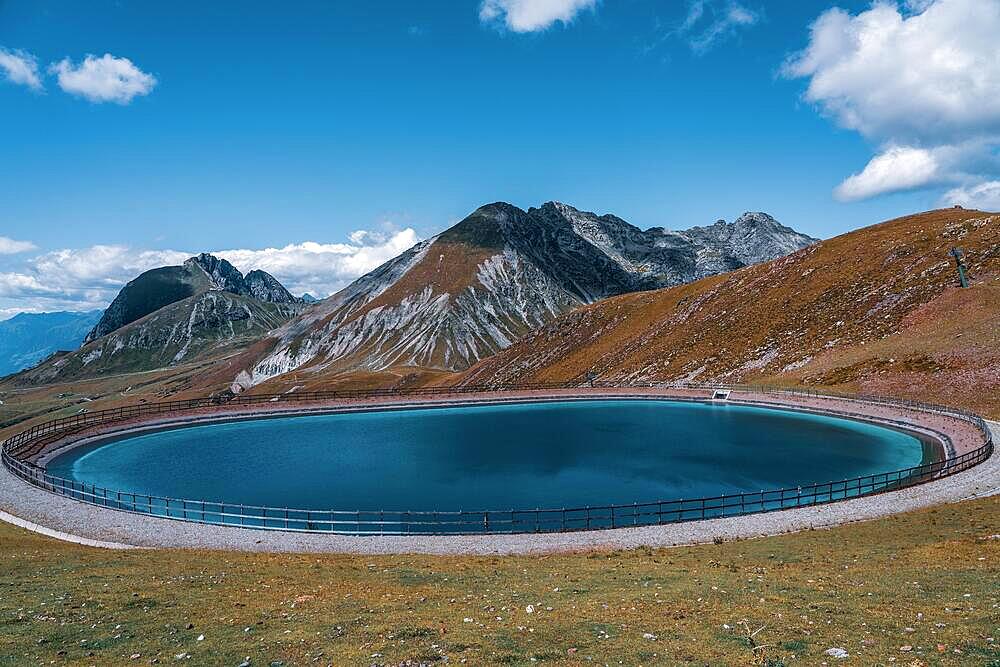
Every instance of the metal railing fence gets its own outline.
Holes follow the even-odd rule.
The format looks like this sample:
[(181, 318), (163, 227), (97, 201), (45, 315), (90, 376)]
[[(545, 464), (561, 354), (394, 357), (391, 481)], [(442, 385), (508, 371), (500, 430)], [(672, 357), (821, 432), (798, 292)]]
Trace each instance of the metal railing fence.
[[(908, 487), (966, 470), (990, 458), (995, 447), (989, 426), (975, 413), (933, 404), (876, 396), (844, 395), (807, 389), (752, 385), (717, 385), (686, 383), (593, 383), (517, 384), (505, 387), (483, 386), (381, 390), (341, 390), (279, 394), (256, 394), (157, 402), (77, 414), (40, 423), (2, 442), (2, 463), (11, 473), (39, 488), (83, 502), (113, 509), (189, 521), (264, 529), (361, 535), (420, 534), (476, 534), (574, 531), (652, 525), (742, 515), (818, 505)], [(701, 391), (724, 389), (760, 395), (779, 394), (857, 401), (867, 404), (900, 407), (950, 416), (972, 423), (984, 436), (983, 444), (971, 452), (899, 470), (836, 481), (750, 493), (737, 493), (703, 498), (570, 508), (457, 511), (311, 510), (254, 506), (196, 500), (176, 499), (114, 490), (55, 476), (29, 460), (51, 443), (90, 428), (145, 418), (216, 407), (379, 398), (466, 395), (504, 395), (512, 392), (591, 389), (638, 390), (653, 388)], [(823, 413), (851, 415), (849, 411), (822, 409)]]

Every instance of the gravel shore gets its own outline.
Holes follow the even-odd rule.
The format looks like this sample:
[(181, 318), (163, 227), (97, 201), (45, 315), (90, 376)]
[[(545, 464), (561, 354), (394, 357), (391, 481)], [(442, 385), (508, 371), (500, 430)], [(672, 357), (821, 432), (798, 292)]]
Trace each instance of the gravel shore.
[[(940, 480), (893, 492), (814, 507), (669, 525), (567, 533), (501, 535), (429, 536), (350, 536), (270, 531), (191, 523), (107, 509), (85, 504), (33, 487), (0, 467), (0, 510), (21, 521), (23, 526), (68, 541), (83, 541), (91, 546), (212, 549), (246, 551), (281, 552), (472, 554), (506, 554), (670, 546), (757, 537), (861, 521), (938, 504), (1000, 493), (1000, 456), (995, 456), (971, 469)], [(908, 415), (901, 420), (923, 429), (946, 433), (959, 453), (975, 446), (977, 432), (950, 418), (926, 415)], [(866, 417), (900, 419), (900, 415), (883, 407), (853, 403), (850, 410)], [(813, 409), (813, 399), (803, 398), (787, 402), (783, 396), (780, 402)], [(742, 395), (740, 401), (762, 402), (765, 397)], [(994, 437), (1000, 436), (1000, 425), (993, 423)], [(0, 520), (11, 520), (1, 513)]]

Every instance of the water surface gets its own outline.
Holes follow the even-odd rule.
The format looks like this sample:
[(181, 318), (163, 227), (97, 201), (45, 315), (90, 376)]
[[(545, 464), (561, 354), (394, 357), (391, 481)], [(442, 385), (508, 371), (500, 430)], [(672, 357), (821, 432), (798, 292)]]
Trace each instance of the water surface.
[(743, 406), (648, 400), (603, 400), (393, 411), (268, 419), (188, 427), (143, 435), (69, 451), (47, 465), (52, 474), (118, 490), (160, 496), (302, 509), (453, 510), (575, 507), (701, 497), (795, 486), (891, 471), (921, 464), (923, 445), (916, 437), (891, 429), (844, 419)]

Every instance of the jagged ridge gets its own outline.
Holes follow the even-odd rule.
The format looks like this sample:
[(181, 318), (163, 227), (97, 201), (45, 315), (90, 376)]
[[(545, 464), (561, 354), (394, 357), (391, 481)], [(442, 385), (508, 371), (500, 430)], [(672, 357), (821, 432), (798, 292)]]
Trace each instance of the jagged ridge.
[(185, 261), (182, 266), (162, 267), (145, 272), (123, 288), (77, 351), (57, 356), (17, 376), (16, 383), (31, 384), (94, 377), (110, 373), (135, 372), (167, 367), (198, 360), (210, 360), (238, 353), (290, 319), (305, 307), (304, 301), (293, 296), (273, 277), (262, 271), (251, 271), (245, 277), (227, 261), (204, 253)]
[(413, 367), (459, 371), (513, 344), (520, 336), (579, 306), (622, 293), (681, 283), (780, 255), (816, 241), (782, 226), (765, 214), (746, 214), (733, 223), (673, 233), (659, 228), (644, 231), (612, 215), (597, 216), (554, 201), (526, 211), (500, 201), (482, 207), (444, 233), (422, 243), (314, 307), (276, 333), (275, 346), (236, 378), (233, 388), (242, 390), (294, 369), (316, 375)]
[[(522, 338), (517, 344), (478, 364), (462, 376), (461, 383), (499, 385), (521, 382), (581, 380), (591, 373), (604, 380), (766, 382), (804, 383), (981, 406), (989, 413), (1000, 411), (1000, 215), (948, 208), (898, 219), (830, 239), (776, 260), (682, 286), (616, 297), (568, 313)], [(954, 262), (948, 251), (955, 245), (963, 246), (973, 288), (959, 290)]]
[(168, 305), (210, 290), (220, 290), (240, 295), (250, 296), (259, 301), (274, 303), (299, 303), (303, 301), (293, 296), (274, 278), (265, 272), (257, 270), (252, 271), (245, 277), (227, 261), (206, 253), (185, 260), (182, 266), (161, 267), (145, 272), (125, 285), (106, 310), (98, 323), (85, 338), (85, 343), (89, 343)]

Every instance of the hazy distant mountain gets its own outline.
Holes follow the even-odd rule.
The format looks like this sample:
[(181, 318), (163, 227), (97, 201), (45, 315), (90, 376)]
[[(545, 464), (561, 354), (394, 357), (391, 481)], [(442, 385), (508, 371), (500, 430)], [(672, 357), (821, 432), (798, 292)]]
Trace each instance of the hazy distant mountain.
[(206, 253), (186, 260), (182, 266), (162, 267), (145, 272), (123, 288), (88, 335), (82, 347), (73, 353), (56, 357), (18, 377), (19, 382), (36, 383), (156, 369), (193, 361), (218, 359), (239, 352), (288, 320), (306, 306), (301, 299), (295, 298), (273, 277), (262, 271), (252, 271), (244, 276), (228, 262)]
[(21, 313), (8, 320), (0, 321), (0, 376), (7, 375), (32, 366), (59, 350), (73, 350), (79, 347), (87, 333), (101, 317), (101, 310), (85, 312)]
[(736, 221), (678, 232), (656, 228), (644, 231), (612, 215), (598, 216), (555, 202), (525, 211), (503, 202), (481, 207), (453, 227), (384, 264), (335, 295), (313, 306), (275, 333), (262, 357), (252, 360), (235, 384), (244, 388), (294, 369), (317, 375), (413, 368), (461, 370), (507, 347), (531, 329), (544, 325), (566, 311), (610, 296), (682, 283), (780, 256), (809, 245), (816, 240), (787, 228), (764, 213), (746, 213)]

